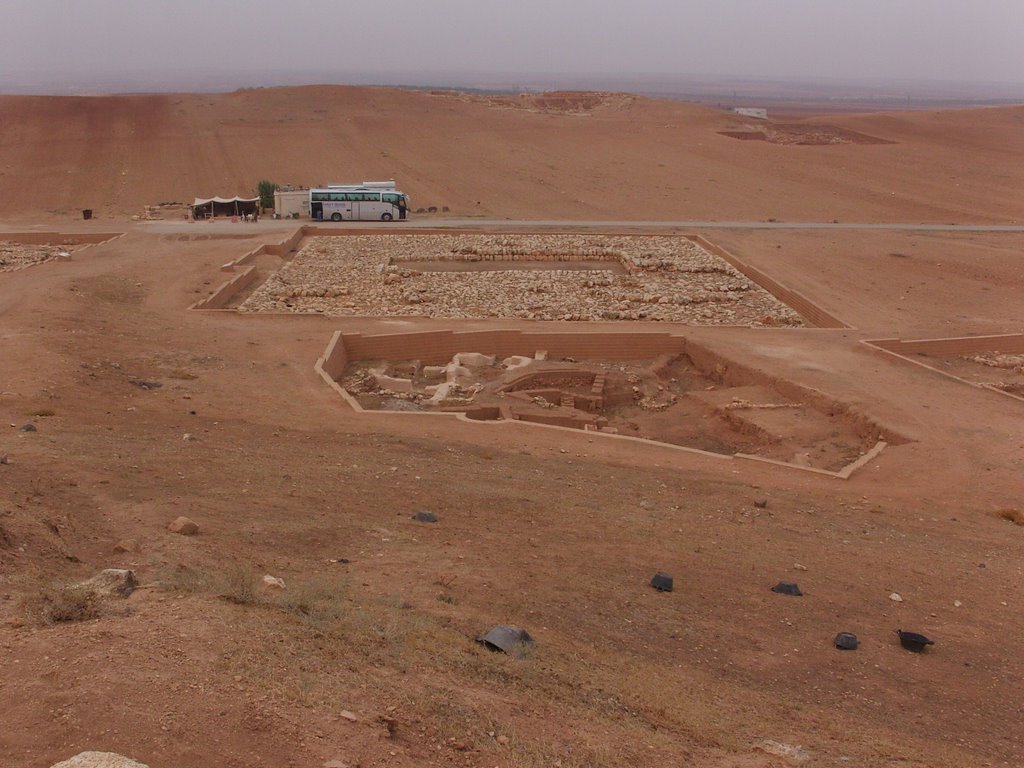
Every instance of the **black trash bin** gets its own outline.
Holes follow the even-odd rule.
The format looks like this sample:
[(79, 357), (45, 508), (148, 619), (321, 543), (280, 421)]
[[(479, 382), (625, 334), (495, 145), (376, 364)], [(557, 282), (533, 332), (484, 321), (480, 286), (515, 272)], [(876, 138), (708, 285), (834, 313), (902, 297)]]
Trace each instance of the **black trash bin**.
[(92, 209), (82, 209), (82, 216), (84, 220), (91, 220), (93, 212)]

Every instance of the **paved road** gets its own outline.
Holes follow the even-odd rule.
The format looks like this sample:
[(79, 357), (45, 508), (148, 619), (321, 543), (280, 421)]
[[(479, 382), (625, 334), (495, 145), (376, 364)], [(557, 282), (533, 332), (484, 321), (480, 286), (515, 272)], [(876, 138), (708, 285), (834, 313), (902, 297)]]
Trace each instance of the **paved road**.
[[(451, 219), (417, 217), (397, 225), (406, 228), (497, 228), (501, 227), (528, 228), (601, 228), (656, 229), (741, 229), (794, 230), (878, 230), (940, 232), (1024, 232), (1024, 224), (987, 225), (981, 224), (866, 223), (726, 221), (628, 221), (622, 220), (600, 221), (552, 220)], [(335, 224), (328, 221), (324, 226), (365, 226), (374, 222), (355, 222)]]

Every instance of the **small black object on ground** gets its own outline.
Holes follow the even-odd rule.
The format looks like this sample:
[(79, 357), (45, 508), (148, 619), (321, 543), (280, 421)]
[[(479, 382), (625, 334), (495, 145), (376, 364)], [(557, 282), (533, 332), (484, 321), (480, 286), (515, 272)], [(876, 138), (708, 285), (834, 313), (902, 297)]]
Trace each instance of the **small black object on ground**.
[(673, 577), (663, 572), (657, 572), (651, 580), (650, 585), (659, 592), (669, 592), (673, 591)]
[(895, 631), (899, 637), (901, 645), (904, 649), (919, 653), (924, 652), (927, 646), (934, 645), (934, 641), (921, 634), (912, 632), (907, 632), (900, 629)]
[(518, 627), (503, 625), (497, 625), (485, 634), (475, 639), (492, 651), (499, 651), (519, 659), (524, 659), (532, 652), (534, 645), (533, 639), (526, 630)]
[(332, 561), (339, 564), (348, 564), (352, 561), (346, 558), (337, 558)]
[(859, 641), (855, 634), (847, 632), (839, 632), (834, 640), (835, 647), (842, 650), (856, 650), (859, 645)]
[(796, 582), (786, 581), (781, 581), (770, 589), (776, 593), (794, 596), (802, 596), (803, 594)]
[(153, 390), (161, 388), (163, 386), (161, 382), (144, 380), (130, 380), (129, 383), (140, 388), (148, 390)]
[(411, 518), (419, 522), (430, 523), (434, 523), (438, 522), (438, 518), (434, 513), (424, 510), (417, 512)]
[(23, 425), (20, 429), (20, 431), (25, 432), (34, 432), (38, 431), (35, 425), (30, 423), (28, 423)]

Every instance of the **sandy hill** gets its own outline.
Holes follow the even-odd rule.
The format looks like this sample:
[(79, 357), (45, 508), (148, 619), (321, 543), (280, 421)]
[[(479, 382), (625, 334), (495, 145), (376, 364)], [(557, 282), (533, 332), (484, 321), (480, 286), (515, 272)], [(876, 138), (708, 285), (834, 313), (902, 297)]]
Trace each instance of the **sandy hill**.
[(197, 195), (249, 193), (260, 178), (303, 185), (374, 178), (396, 178), (418, 206), (449, 206), (454, 214), (533, 218), (863, 220), (894, 221), (1018, 221), (1024, 219), (1024, 108), (860, 115), (766, 123), (698, 106), (615, 94), (563, 93), (510, 97), (386, 89), (319, 86), (254, 90), (212, 95), (169, 94), (96, 97), (0, 97), (0, 195), (6, 216), (46, 213), (73, 215), (86, 206), (108, 215), (137, 214), (145, 204), (188, 200)]

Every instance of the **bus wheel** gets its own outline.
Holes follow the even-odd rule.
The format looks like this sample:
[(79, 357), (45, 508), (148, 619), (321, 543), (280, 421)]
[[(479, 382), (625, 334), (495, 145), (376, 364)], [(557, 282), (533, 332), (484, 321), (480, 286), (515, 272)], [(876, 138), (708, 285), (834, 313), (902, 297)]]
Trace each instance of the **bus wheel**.
[(394, 218), (393, 217), (391, 213), (384, 212), (381, 217), (382, 221), (390, 221)]
[(336, 212), (331, 215), (331, 220), (335, 222), (339, 222), (342, 218), (340, 213)]

